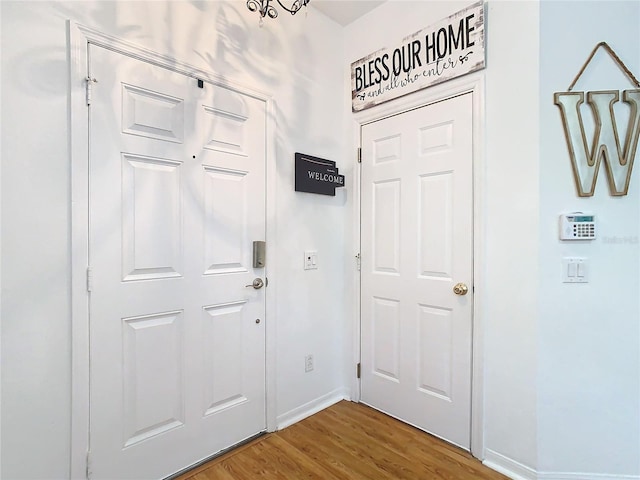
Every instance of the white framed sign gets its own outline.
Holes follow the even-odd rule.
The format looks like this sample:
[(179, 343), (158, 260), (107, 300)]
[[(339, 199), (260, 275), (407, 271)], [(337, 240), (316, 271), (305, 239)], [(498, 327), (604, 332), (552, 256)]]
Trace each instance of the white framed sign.
[(352, 111), (356, 112), (428, 87), (485, 68), (484, 2), (480, 1), (426, 28), (406, 37), (395, 48), (383, 48), (351, 64), (352, 104)]

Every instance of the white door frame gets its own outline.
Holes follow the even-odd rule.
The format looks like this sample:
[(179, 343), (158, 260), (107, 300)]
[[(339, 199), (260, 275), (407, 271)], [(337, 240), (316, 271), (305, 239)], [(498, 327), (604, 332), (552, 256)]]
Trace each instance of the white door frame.
[[(354, 114), (353, 119), (354, 141), (357, 146), (361, 146), (361, 127), (366, 124), (469, 92), (473, 94), (473, 232), (474, 236), (473, 257), (473, 279), (474, 293), (472, 341), (471, 454), (480, 460), (484, 460), (484, 404), (483, 400), (484, 344), (484, 300), (486, 296), (483, 285), (485, 259), (483, 242), (484, 214), (484, 117), (484, 75), (480, 72), (441, 84)], [(353, 365), (361, 361), (361, 344), (360, 305), (361, 293), (360, 272), (353, 277), (353, 289), (357, 300), (354, 310), (352, 333)], [(360, 227), (361, 223), (361, 163), (359, 168), (354, 169), (352, 186), (354, 193), (354, 243), (358, 253), (361, 249)], [(351, 384), (351, 398), (355, 401), (360, 401), (360, 380), (353, 374)]]
[[(67, 24), (67, 34), (69, 69), (68, 104), (69, 149), (71, 172), (71, 339), (71, 442), (70, 478), (87, 478), (87, 454), (89, 450), (90, 406), (89, 298), (87, 290), (87, 271), (89, 255), (89, 110), (87, 106), (88, 44), (102, 47), (185, 75), (212, 83), (264, 101), (266, 106), (266, 242), (273, 247), (276, 243), (275, 219), (276, 209), (275, 202), (277, 189), (275, 164), (276, 152), (274, 139), (276, 130), (275, 103), (271, 96), (183, 62), (170, 56), (157, 53), (119, 38), (111, 36), (69, 20)], [(276, 369), (275, 309), (276, 287), (273, 281), (266, 291), (266, 423), (268, 431), (276, 431)], [(269, 266), (276, 265), (275, 248), (267, 248), (267, 266), (265, 275), (269, 274)]]

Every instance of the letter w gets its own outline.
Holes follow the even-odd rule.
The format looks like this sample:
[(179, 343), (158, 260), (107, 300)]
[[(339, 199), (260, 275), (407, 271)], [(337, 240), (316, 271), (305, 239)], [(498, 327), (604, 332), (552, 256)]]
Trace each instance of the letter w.
[(630, 111), (624, 144), (621, 146), (613, 108), (619, 97), (619, 91), (599, 91), (587, 93), (587, 101), (593, 113), (595, 122), (595, 131), (590, 151), (587, 141), (580, 109), (584, 101), (584, 92), (564, 92), (554, 94), (554, 102), (560, 109), (569, 151), (579, 196), (593, 196), (601, 160), (605, 162), (611, 196), (621, 196), (627, 194), (640, 134), (640, 90), (624, 90), (623, 101), (629, 105)]

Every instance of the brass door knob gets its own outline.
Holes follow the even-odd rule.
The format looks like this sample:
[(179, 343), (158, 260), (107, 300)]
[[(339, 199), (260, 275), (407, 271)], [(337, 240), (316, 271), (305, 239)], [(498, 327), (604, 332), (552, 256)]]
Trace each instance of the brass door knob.
[(468, 288), (466, 284), (462, 283), (457, 283), (453, 288), (453, 292), (457, 295), (458, 295), (462, 296), (467, 294), (468, 292)]

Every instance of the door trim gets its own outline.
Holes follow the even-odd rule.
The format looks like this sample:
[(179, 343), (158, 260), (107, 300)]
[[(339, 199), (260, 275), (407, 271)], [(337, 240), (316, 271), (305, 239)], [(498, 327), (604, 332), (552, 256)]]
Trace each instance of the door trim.
[[(485, 87), (483, 73), (476, 73), (432, 87), (353, 115), (353, 126), (356, 145), (362, 147), (362, 126), (377, 121), (466, 93), (472, 93), (473, 110), (472, 114), (473, 134), (473, 232), (474, 236), (473, 255), (473, 275), (474, 297), (472, 335), (472, 347), (471, 454), (482, 461), (485, 455), (484, 442), (484, 333), (485, 329), (484, 308), (486, 294), (483, 289), (485, 272), (484, 237), (484, 197), (485, 193), (484, 154), (485, 149), (484, 134), (485, 103), (484, 98)], [(353, 276), (352, 290), (356, 293), (352, 329), (353, 364), (360, 362), (361, 354), (361, 287), (360, 272)], [(352, 186), (354, 193), (353, 215), (355, 219), (354, 226), (354, 242), (357, 252), (361, 252), (361, 163), (354, 170)], [(354, 401), (361, 401), (360, 379), (351, 374), (351, 394)]]
[[(276, 130), (276, 111), (274, 99), (269, 95), (223, 77), (212, 72), (200, 69), (170, 56), (164, 55), (71, 21), (67, 20), (68, 69), (68, 143), (70, 159), (71, 223), (71, 387), (71, 431), (70, 478), (87, 478), (89, 445), (90, 407), (89, 299), (86, 280), (89, 255), (89, 112), (86, 101), (86, 80), (88, 76), (88, 44), (99, 46), (127, 56), (229, 89), (266, 102), (266, 240), (268, 245), (276, 245), (276, 232), (275, 228), (277, 179), (275, 162), (276, 150), (274, 139)], [(276, 282), (272, 282), (265, 292), (266, 323), (265, 327), (266, 345), (265, 367), (266, 407), (265, 417), (268, 431), (276, 431), (276, 345), (275, 330), (276, 306)], [(267, 248), (267, 268), (264, 275), (271, 274), (269, 266), (276, 266), (275, 248)]]

